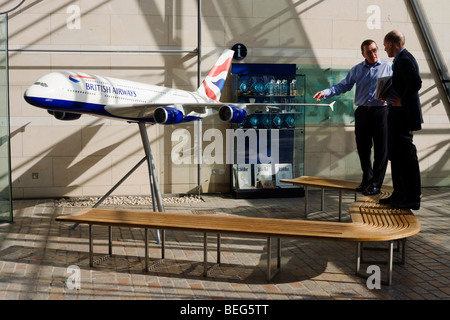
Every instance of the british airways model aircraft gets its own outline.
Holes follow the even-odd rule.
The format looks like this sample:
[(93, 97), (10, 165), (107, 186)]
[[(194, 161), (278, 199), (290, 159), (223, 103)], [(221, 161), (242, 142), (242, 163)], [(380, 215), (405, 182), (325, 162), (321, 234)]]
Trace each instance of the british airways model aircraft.
[[(45, 109), (59, 120), (75, 120), (80, 118), (82, 114), (111, 118), (138, 123), (145, 153), (145, 157), (93, 206), (97, 207), (105, 199), (128, 177), (145, 161), (148, 165), (151, 191), (153, 200), (153, 211), (165, 212), (157, 178), (147, 132), (145, 127), (145, 123), (174, 124), (202, 119), (217, 113), (220, 119), (233, 123), (242, 123), (249, 113), (269, 107), (277, 108), (280, 104), (254, 103), (224, 103), (219, 101), (234, 54), (234, 50), (225, 50), (210, 71), (205, 79), (197, 90), (193, 92), (118, 79), (76, 72), (65, 71), (49, 73), (39, 79), (25, 91), (24, 98), (29, 104)], [(334, 102), (330, 104), (282, 104), (291, 106), (300, 105), (328, 106), (332, 109)], [(160, 242), (158, 231), (158, 243)]]
[[(243, 103), (223, 103), (219, 101), (234, 54), (234, 50), (225, 50), (198, 89), (193, 92), (118, 79), (68, 71), (54, 72), (43, 76), (25, 91), (24, 98), (29, 104), (46, 109), (59, 120), (76, 120), (83, 114), (119, 119), (134, 122), (173, 124), (201, 119), (218, 113), (221, 120), (233, 123), (240, 123), (245, 120), (248, 112), (255, 108), (276, 107), (280, 104)], [(334, 102), (322, 106), (329, 106), (333, 109)], [(287, 105), (309, 105), (311, 104), (298, 104)]]

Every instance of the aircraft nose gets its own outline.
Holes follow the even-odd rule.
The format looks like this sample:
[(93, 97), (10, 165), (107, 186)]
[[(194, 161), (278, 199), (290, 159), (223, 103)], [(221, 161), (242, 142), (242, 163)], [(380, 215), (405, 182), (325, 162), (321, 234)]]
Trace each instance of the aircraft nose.
[(29, 87), (25, 90), (24, 95), (25, 96), (29, 96), (29, 89), (30, 91), (31, 87)]
[(23, 94), (23, 96), (27, 102), (29, 102), (28, 100), (32, 97), (36, 96), (36, 88), (33, 87), (35, 87), (34, 85), (29, 87), (28, 87)]
[(24, 94), (24, 98), (26, 102), (34, 106), (41, 107), (42, 107), (42, 93), (39, 89), (41, 88), (38, 85), (34, 84), (25, 90)]
[(24, 93), (24, 98), (28, 103), (32, 104), (32, 97), (36, 95), (32, 93), (36, 92), (35, 91), (32, 85), (31, 87), (27, 88)]
[(24, 99), (28, 102), (29, 97), (30, 97), (32, 92), (31, 87), (30, 87), (26, 89), (24, 93)]

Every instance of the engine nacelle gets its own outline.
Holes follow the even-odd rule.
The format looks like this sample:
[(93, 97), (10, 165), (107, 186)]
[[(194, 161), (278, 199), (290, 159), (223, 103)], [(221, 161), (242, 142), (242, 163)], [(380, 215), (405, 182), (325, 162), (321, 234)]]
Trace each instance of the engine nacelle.
[(154, 118), (155, 122), (162, 124), (175, 124), (180, 123), (183, 119), (184, 117), (183, 112), (175, 108), (171, 107), (158, 107), (154, 112)]
[(219, 110), (219, 118), (223, 121), (229, 122), (232, 123), (240, 123), (244, 122), (247, 116), (247, 112), (243, 109), (240, 109), (233, 106), (227, 106), (229, 105), (225, 106), (222, 106)]
[(82, 114), (68, 113), (69, 112), (53, 111), (49, 110), (48, 113), (54, 116), (56, 119), (65, 121), (76, 120), (80, 118)]

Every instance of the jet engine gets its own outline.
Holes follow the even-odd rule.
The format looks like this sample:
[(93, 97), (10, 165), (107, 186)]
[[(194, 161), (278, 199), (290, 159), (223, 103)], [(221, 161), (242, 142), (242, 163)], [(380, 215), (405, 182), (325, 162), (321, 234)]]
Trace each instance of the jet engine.
[(81, 114), (70, 113), (66, 112), (56, 111), (48, 110), (48, 113), (52, 115), (57, 119), (66, 121), (75, 120), (79, 119), (81, 116)]
[(162, 124), (175, 124), (180, 123), (183, 119), (184, 117), (183, 112), (175, 108), (171, 107), (158, 107), (154, 112), (154, 118), (155, 122)]
[(233, 123), (241, 123), (246, 120), (247, 115), (246, 111), (243, 109), (238, 108), (233, 106), (222, 106), (219, 110), (219, 116), (222, 121)]

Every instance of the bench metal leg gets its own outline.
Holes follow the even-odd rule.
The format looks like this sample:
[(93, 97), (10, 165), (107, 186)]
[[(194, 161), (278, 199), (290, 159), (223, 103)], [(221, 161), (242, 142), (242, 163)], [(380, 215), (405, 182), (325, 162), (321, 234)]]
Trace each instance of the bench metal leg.
[(221, 235), (219, 234), (217, 234), (217, 264), (220, 264), (221, 262)]
[[(400, 255), (400, 261), (396, 261), (392, 263), (397, 264), (403, 264), (405, 263), (406, 255), (406, 238), (395, 240), (392, 241), (397, 243), (397, 247), (393, 247), (393, 252), (401, 252)], [(383, 251), (387, 250), (385, 248), (375, 247), (370, 247), (361, 242), (361, 263), (382, 264), (386, 264), (386, 261), (364, 261), (363, 256), (363, 252), (364, 250), (373, 251)]]
[(387, 283), (389, 287), (392, 283), (392, 279), (393, 263), (393, 247), (394, 249), (393, 241), (389, 241), (388, 256), (388, 279)]
[[(112, 227), (108, 225), (108, 255), (105, 256), (95, 261), (94, 260), (94, 255), (93, 232), (93, 225), (89, 223), (88, 227), (89, 233), (89, 266), (92, 267), (109, 258), (112, 257)], [(148, 228), (144, 228), (144, 233), (145, 267), (145, 271), (150, 271), (149, 262), (149, 257), (148, 234)], [(153, 265), (152, 264), (152, 268), (156, 267), (164, 260), (165, 256), (165, 230), (162, 230), (161, 235), (162, 235), (161, 242), (161, 260)]]
[(95, 265), (100, 263), (105, 260), (112, 257), (112, 227), (108, 225), (108, 254), (94, 261), (94, 254), (93, 233), (93, 225), (89, 223), (88, 227), (89, 233), (89, 265), (90, 267), (94, 267)]
[(402, 251), (401, 260), (401, 264), (403, 265), (405, 264), (406, 256), (406, 240), (407, 240), (405, 237), (404, 239), (400, 239), (399, 241), (399, 245), (401, 244)]
[[(305, 219), (307, 219), (309, 211), (309, 187), (306, 185), (304, 185), (305, 193), (305, 197), (304, 195), (305, 201)], [(325, 208), (325, 188), (320, 188), (321, 190), (321, 200), (320, 202), (321, 208), (319, 212), (324, 212)], [(342, 218), (339, 218), (339, 222), (341, 219)], [(338, 214), (341, 216), (341, 213)]]
[(144, 231), (144, 241), (145, 259), (145, 271), (149, 271), (149, 266), (148, 259), (149, 261), (148, 244), (148, 228), (145, 228)]
[[(394, 259), (394, 240), (390, 240), (392, 241), (388, 241), (387, 261), (363, 261), (363, 250), (364, 250), (362, 242), (358, 242), (357, 246), (356, 269), (356, 275), (364, 277), (368, 276), (361, 272), (361, 263), (370, 264), (387, 264), (387, 280), (381, 282), (390, 286), (392, 283), (392, 278)], [(406, 239), (395, 240), (398, 241), (398, 251), (402, 250), (401, 255), (401, 260), (399, 264), (405, 264), (405, 259)], [(379, 248), (365, 248), (371, 250), (379, 250)]]
[(92, 267), (94, 266), (93, 259), (93, 236), (92, 232), (93, 227), (92, 224), (87, 225), (89, 226), (89, 266)]
[(272, 266), (271, 257), (272, 253), (271, 246), (271, 237), (268, 237), (267, 240), (267, 281), (269, 282), (277, 275), (281, 268), (281, 238), (277, 238), (277, 264), (275, 272), (272, 275)]
[(305, 200), (303, 201), (305, 201), (304, 205), (305, 203), (305, 209), (304, 207), (305, 215), (305, 219), (307, 219), (308, 212), (309, 200), (308, 192), (309, 188), (306, 184), (304, 187), (305, 187)]
[(221, 235), (217, 233), (217, 262), (210, 268), (208, 268), (208, 261), (207, 257), (208, 253), (208, 238), (207, 240), (208, 234), (204, 232), (204, 253), (203, 270), (203, 274), (206, 278), (211, 272), (211, 271), (221, 263)]
[(208, 255), (207, 248), (207, 233), (204, 233), (204, 255), (203, 268), (204, 266), (203, 274), (206, 278), (207, 276), (207, 270), (208, 272), (207, 263), (207, 253)]
[[(161, 245), (161, 259), (165, 259), (165, 230), (161, 230), (161, 239), (160, 237)], [(157, 231), (159, 231), (158, 229)]]
[(325, 189), (323, 188), (321, 188), (321, 211), (324, 211), (325, 209), (325, 204), (324, 206), (325, 198)]
[(148, 272), (156, 269), (161, 265), (163, 264), (165, 257), (165, 231), (164, 229), (160, 230), (155, 230), (158, 232), (160, 231), (161, 239), (160, 237), (161, 242), (157, 244), (161, 244), (161, 258), (158, 260), (153, 261), (151, 265), (149, 263), (149, 256), (148, 249), (149, 251), (148, 240), (148, 228), (145, 228), (144, 240), (145, 244), (145, 271)]
[(112, 255), (112, 227), (110, 226), (108, 226), (108, 253), (111, 257)]
[(355, 274), (358, 275), (360, 274), (361, 259), (362, 251), (362, 244), (361, 242), (357, 242), (356, 259)]
[(339, 222), (341, 222), (342, 210), (342, 190), (339, 190), (339, 212), (338, 210), (339, 214)]

